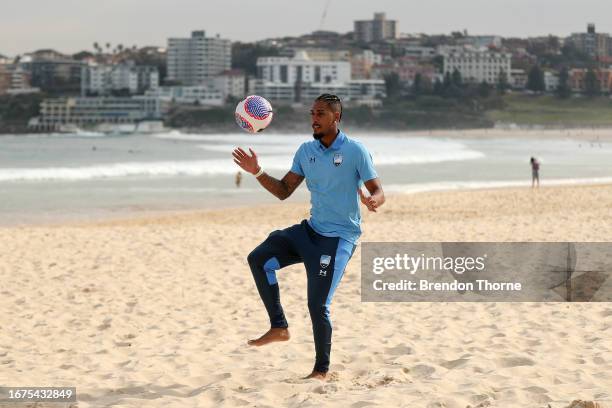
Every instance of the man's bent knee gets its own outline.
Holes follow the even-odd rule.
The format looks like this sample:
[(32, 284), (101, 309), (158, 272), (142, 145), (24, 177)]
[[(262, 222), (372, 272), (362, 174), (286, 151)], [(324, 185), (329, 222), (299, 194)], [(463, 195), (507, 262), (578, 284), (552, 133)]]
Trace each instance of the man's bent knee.
[(262, 251), (260, 247), (258, 247), (251, 251), (247, 257), (247, 261), (250, 266), (253, 267), (262, 267), (265, 261), (264, 257), (265, 257), (264, 251)]
[(247, 257), (247, 261), (249, 265), (253, 265), (256, 263), (257, 259), (257, 252), (256, 254), (257, 248), (249, 253)]

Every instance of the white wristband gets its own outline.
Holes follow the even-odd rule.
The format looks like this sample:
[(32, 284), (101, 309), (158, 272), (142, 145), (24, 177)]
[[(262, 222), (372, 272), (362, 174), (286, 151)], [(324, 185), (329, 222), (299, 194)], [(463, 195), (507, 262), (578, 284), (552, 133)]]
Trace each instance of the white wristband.
[(256, 174), (254, 174), (255, 179), (256, 178), (257, 178), (261, 176), (264, 172), (263, 168), (261, 166), (260, 169)]

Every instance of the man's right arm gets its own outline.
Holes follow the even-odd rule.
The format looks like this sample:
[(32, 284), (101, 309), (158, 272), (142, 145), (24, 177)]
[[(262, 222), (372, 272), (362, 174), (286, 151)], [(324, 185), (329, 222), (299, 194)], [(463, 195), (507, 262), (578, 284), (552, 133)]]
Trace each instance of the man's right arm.
[(281, 200), (284, 200), (290, 196), (304, 179), (304, 177), (290, 171), (280, 180), (279, 180), (265, 173), (259, 176), (257, 179), (262, 186), (272, 194)]
[(243, 149), (238, 147), (233, 152), (234, 162), (244, 170), (254, 175), (258, 175), (257, 179), (264, 188), (281, 200), (288, 198), (295, 190), (303, 180), (305, 177), (292, 171), (290, 171), (280, 180), (270, 176), (264, 172), (261, 172), (261, 168), (258, 164), (257, 160), (257, 156), (253, 150), (249, 149), (251, 155), (247, 154)]

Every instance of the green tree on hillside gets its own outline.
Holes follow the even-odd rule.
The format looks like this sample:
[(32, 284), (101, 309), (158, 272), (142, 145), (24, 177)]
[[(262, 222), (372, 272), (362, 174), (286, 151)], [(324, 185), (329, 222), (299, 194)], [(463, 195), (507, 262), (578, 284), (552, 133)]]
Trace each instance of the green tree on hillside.
[(528, 75), (527, 88), (528, 89), (535, 92), (541, 92), (545, 91), (544, 73), (537, 64), (531, 68)]
[(456, 86), (460, 88), (463, 86), (463, 81), (462, 76), (459, 70), (457, 69), (456, 68), (453, 72), (452, 77), (452, 83)]
[(600, 84), (597, 76), (595, 72), (591, 67), (586, 72), (584, 81), (585, 85), (585, 94), (592, 97), (600, 94)]
[(499, 72), (497, 80), (496, 87), (498, 94), (502, 95), (506, 93), (506, 92), (509, 88), (510, 87), (507, 80), (507, 74), (502, 68)]
[(415, 76), (412, 87), (412, 94), (416, 96), (422, 95), (423, 91), (423, 82), (421, 73), (417, 73)]
[(592, 58), (586, 53), (578, 49), (578, 47), (573, 42), (566, 41), (563, 47), (561, 47), (561, 54), (566, 62), (571, 63), (573, 66), (592, 62)]
[(567, 67), (563, 67), (559, 74), (559, 82), (556, 91), (558, 97), (563, 99), (568, 98), (571, 94), (571, 89), (569, 83), (569, 72)]
[(444, 76), (442, 86), (442, 96), (448, 98), (459, 98), (463, 96), (462, 87), (457, 84), (462, 84), (462, 79), (459, 71), (455, 70), (452, 75), (448, 71)]
[(436, 79), (433, 86), (433, 94), (438, 96), (442, 96), (443, 94), (443, 85), (441, 81), (437, 78)]
[(387, 98), (392, 99), (397, 99), (400, 95), (401, 85), (399, 76), (396, 72), (392, 72), (384, 76), (386, 90)]
[(444, 76), (442, 86), (445, 91), (450, 88), (452, 84), (452, 80), (451, 76), (449, 72), (445, 72), (447, 73)]
[(480, 97), (484, 98), (488, 98), (490, 95), (491, 91), (491, 87), (487, 82), (483, 80), (479, 85), (478, 89), (478, 93)]
[(439, 72), (443, 71), (444, 67), (444, 57), (440, 55), (436, 55), (431, 61), (431, 62), (436, 70)]

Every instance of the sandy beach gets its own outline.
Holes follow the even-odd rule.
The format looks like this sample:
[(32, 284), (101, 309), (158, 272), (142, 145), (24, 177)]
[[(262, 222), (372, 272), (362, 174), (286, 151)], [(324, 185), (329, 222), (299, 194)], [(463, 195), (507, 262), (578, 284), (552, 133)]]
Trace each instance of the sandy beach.
[[(300, 379), (311, 371), (314, 353), (306, 299), (306, 274), (300, 265), (285, 268), (278, 273), (283, 302), (293, 339), (262, 348), (247, 348), (246, 341), (263, 333), (269, 325), (245, 257), (269, 232), (295, 224), (309, 215), (307, 204), (279, 204), (75, 224), (0, 228), (1, 329), (0, 334), (0, 384), (11, 386), (77, 386), (80, 407), (279, 407), (362, 407), (375, 406), (471, 408), (482, 407), (561, 408), (580, 398), (612, 408), (612, 303), (362, 303), (360, 297), (360, 252), (358, 248), (337, 291), (331, 309), (334, 333), (329, 382)], [(379, 213), (365, 213), (362, 241), (612, 241), (612, 185), (544, 187), (537, 191), (525, 188), (391, 195)]]

